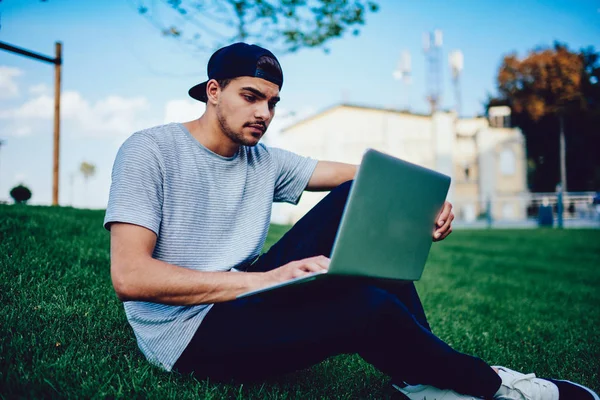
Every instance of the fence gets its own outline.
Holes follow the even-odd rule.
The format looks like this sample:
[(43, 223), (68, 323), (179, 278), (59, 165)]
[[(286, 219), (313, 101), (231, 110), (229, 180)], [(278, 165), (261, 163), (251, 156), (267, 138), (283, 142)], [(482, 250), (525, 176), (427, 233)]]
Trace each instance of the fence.
[[(558, 221), (560, 217), (560, 211), (558, 193), (527, 193), (519, 195), (505, 195), (497, 194), (483, 201), (478, 198), (457, 198), (453, 200), (454, 211), (457, 223), (464, 225), (490, 224), (501, 225), (527, 225), (536, 226), (540, 216), (540, 210), (551, 212), (551, 221)], [(600, 226), (600, 199), (597, 193), (591, 192), (571, 192), (563, 194), (562, 221), (576, 227), (579, 222), (581, 226)]]

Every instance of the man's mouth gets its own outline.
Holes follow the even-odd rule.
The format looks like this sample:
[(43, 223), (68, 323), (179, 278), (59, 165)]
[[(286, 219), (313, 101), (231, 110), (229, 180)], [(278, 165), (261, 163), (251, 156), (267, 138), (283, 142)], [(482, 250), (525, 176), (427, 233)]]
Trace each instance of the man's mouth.
[(266, 127), (264, 125), (260, 124), (248, 124), (250, 125), (246, 125), (249, 127), (259, 131), (262, 133), (264, 133), (266, 131)]

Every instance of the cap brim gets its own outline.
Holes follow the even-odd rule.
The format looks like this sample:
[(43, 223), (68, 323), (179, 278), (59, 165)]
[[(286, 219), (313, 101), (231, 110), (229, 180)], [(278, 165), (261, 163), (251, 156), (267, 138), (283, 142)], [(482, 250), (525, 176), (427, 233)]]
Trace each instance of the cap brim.
[(207, 102), (206, 89), (208, 81), (196, 85), (189, 89), (188, 93), (191, 97), (195, 99), (203, 102)]

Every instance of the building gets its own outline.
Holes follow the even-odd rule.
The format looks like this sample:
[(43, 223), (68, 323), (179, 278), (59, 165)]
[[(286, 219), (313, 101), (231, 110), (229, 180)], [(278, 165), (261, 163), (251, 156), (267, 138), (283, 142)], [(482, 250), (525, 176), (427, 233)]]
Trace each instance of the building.
[[(279, 142), (281, 147), (312, 158), (358, 164), (366, 148), (379, 150), (413, 163), (445, 173), (453, 179), (448, 199), (453, 203), (457, 219), (469, 222), (485, 216), (489, 207), (494, 220), (524, 219), (529, 198), (526, 181), (526, 158), (524, 137), (520, 129), (510, 127), (510, 109), (506, 107), (494, 107), (489, 110), (490, 117), (462, 118), (457, 119), (454, 112), (437, 112), (433, 115), (422, 115), (403, 111), (347, 104), (340, 104), (327, 109), (285, 128), (281, 134)], [(286, 205), (274, 207), (273, 221), (281, 223), (294, 223), (322, 198), (326, 193), (310, 193), (306, 192), (297, 207)]]

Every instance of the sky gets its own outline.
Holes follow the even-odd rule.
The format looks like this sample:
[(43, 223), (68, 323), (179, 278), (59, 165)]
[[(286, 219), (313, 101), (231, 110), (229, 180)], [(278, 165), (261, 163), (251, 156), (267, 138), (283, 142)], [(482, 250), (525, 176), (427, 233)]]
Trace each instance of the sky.
[[(591, 46), (600, 51), (600, 0), (506, 0), (501, 2), (489, 0), (379, 0), (379, 12), (368, 14), (359, 36), (348, 35), (328, 43), (329, 53), (319, 49), (303, 49), (295, 53), (277, 54), (283, 68), (285, 80), (275, 118), (264, 140), (270, 145), (278, 145), (278, 132), (286, 125), (342, 102), (378, 107), (404, 108), (417, 113), (428, 113), (426, 98), (426, 65), (422, 45), (422, 34), (438, 29), (443, 32), (442, 61), (442, 108), (451, 109), (455, 104), (448, 61), (448, 52), (459, 49), (464, 55), (464, 68), (460, 80), (462, 97), (461, 116), (474, 116), (483, 113), (483, 103), (489, 94), (495, 94), (495, 76), (504, 54), (515, 52), (522, 56), (532, 49), (559, 41), (574, 49)], [(206, 79), (206, 65), (211, 52), (200, 52), (173, 39), (162, 36), (159, 30), (136, 12), (137, 0), (76, 1), (72, 0), (0, 0), (0, 41), (53, 57), (54, 43), (59, 40), (63, 45), (59, 205), (100, 209), (107, 205), (112, 166), (118, 149), (125, 139), (137, 130), (169, 122), (182, 122), (200, 117), (204, 105), (189, 98), (187, 92), (190, 87)], [(0, 170), (0, 201), (10, 201), (9, 190), (21, 182), (34, 192), (30, 204), (49, 205), (52, 199), (52, 130), (54, 69), (51, 65), (0, 50)], [(411, 54), (411, 85), (406, 85), (393, 78), (401, 53), (407, 51)], [(78, 168), (83, 161), (96, 165), (96, 173), (86, 183)], [(164, 7), (158, 16), (167, 20), (172, 17)]]

